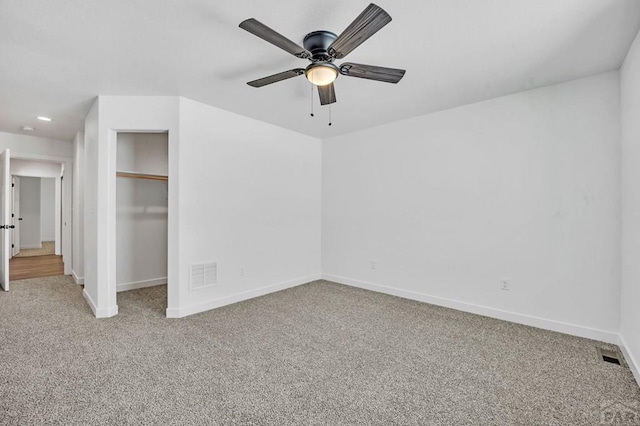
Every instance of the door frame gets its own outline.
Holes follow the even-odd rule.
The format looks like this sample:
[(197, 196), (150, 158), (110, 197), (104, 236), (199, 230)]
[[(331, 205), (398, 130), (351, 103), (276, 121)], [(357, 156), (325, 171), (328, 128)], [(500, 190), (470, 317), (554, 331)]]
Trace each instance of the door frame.
[(61, 253), (63, 257), (64, 271), (64, 275), (71, 275), (72, 267), (72, 248), (71, 244), (72, 240), (72, 184), (73, 162), (72, 158), (37, 154), (15, 152), (11, 151), (11, 159), (18, 159), (62, 164), (62, 180), (59, 176), (55, 181), (61, 181), (62, 191), (64, 198), (61, 203), (60, 213), (61, 215)]
[(20, 253), (20, 227), (22, 218), (20, 216), (20, 176), (11, 175), (12, 185), (12, 207), (11, 211), (12, 217), (12, 224), (14, 227), (12, 230), (10, 257), (11, 258)]
[(11, 186), (9, 186), (12, 182), (10, 170), (10, 149), (6, 148), (0, 154), (0, 169), (1, 167), (0, 180), (2, 183), (0, 186), (0, 202), (2, 205), (0, 209), (0, 219), (3, 228), (0, 235), (0, 285), (4, 291), (10, 291), (10, 279), (9, 262), (11, 249), (10, 246), (10, 212), (12, 209), (11, 190)]

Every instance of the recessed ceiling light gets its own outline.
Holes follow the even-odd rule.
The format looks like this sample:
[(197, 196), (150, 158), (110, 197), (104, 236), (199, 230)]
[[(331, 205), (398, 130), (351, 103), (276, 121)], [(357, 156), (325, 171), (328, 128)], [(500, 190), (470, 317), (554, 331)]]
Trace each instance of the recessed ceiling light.
[(30, 126), (24, 126), (23, 125), (22, 130), (27, 131), (35, 131), (35, 128)]
[(37, 119), (39, 119), (39, 120), (48, 122), (52, 121), (52, 119), (48, 117), (44, 116), (38, 116)]

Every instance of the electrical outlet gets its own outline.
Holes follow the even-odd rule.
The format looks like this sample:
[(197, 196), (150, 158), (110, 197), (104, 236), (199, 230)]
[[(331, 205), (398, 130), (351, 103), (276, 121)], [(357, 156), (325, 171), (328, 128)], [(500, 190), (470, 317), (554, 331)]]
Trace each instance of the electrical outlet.
[(502, 278), (500, 281), (500, 289), (504, 291), (509, 291), (510, 289), (510, 284), (509, 279), (505, 278)]
[(371, 268), (372, 270), (376, 270), (378, 265), (378, 262), (374, 260), (374, 261), (371, 262)]

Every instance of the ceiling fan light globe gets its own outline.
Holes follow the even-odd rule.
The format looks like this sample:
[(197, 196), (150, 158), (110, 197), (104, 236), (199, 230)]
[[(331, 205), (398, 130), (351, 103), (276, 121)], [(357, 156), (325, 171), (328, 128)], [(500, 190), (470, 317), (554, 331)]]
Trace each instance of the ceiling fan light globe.
[(309, 66), (306, 70), (306, 76), (309, 81), (313, 84), (317, 86), (324, 86), (333, 83), (337, 77), (339, 73), (338, 69), (335, 65), (328, 63), (323, 64), (313, 64)]

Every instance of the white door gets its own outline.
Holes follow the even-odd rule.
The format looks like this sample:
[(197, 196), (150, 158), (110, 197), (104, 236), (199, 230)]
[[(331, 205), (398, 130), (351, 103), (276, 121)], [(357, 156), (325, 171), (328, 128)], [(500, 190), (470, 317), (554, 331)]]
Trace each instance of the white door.
[(12, 250), (11, 257), (16, 256), (20, 251), (20, 226), (22, 218), (20, 216), (20, 177), (12, 177), (12, 197), (13, 201), (12, 218), (12, 223), (15, 227), (12, 231), (12, 242), (11, 240)]
[(6, 227), (10, 226), (10, 202), (11, 190), (10, 167), (10, 150), (7, 149), (0, 154), (0, 223), (4, 228), (0, 230), (0, 285), (4, 291), (9, 291), (9, 265), (10, 243), (10, 227), (8, 230)]

